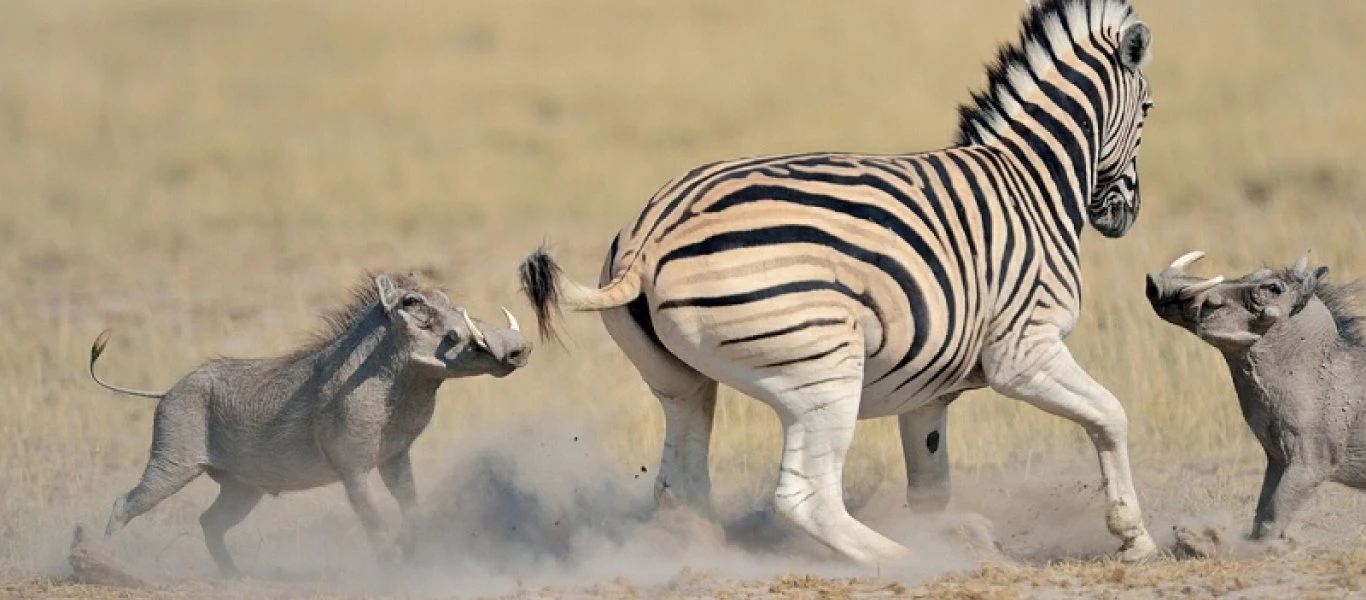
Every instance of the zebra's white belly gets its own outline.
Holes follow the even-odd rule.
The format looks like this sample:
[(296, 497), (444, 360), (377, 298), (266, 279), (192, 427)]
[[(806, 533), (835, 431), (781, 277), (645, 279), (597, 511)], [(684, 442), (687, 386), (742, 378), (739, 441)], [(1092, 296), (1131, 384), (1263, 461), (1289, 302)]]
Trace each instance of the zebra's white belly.
[[(894, 375), (865, 389), (860, 406), (859, 419), (866, 419), (901, 414), (913, 411), (941, 397), (967, 390), (983, 387), (985, 383), (973, 375), (973, 366), (977, 361), (972, 361), (965, 367), (954, 369), (955, 373), (945, 384), (933, 386), (917, 386), (913, 384), (896, 389), (904, 380)], [(865, 377), (870, 374), (866, 370)]]

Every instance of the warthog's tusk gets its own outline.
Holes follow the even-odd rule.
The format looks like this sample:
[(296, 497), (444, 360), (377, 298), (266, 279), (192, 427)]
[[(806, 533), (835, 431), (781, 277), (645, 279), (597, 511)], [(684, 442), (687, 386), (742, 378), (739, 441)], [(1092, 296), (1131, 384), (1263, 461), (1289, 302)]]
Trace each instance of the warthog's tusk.
[(1187, 253), (1178, 258), (1171, 263), (1168, 268), (1170, 269), (1183, 270), (1187, 267), (1205, 256), (1204, 251), (1195, 250)]
[(520, 332), (520, 327), (518, 322), (509, 310), (504, 307), (501, 307), (507, 321), (510, 329), (515, 332)]
[(1178, 295), (1181, 300), (1189, 300), (1209, 290), (1223, 282), (1224, 277), (1220, 275), (1183, 288)]
[(481, 332), (469, 316), (468, 311), (462, 310), (461, 312), (465, 322), (470, 330), (473, 340), (477, 346), (487, 351), (489, 350), (484, 334)]

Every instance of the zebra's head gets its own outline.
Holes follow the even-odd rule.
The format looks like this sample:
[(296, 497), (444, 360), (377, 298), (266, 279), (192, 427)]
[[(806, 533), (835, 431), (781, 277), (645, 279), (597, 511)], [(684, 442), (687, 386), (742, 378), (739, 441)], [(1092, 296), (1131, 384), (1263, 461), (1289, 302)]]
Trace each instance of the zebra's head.
[(1123, 236), (1136, 221), (1141, 203), (1137, 163), (1144, 121), (1153, 104), (1149, 84), (1142, 70), (1151, 57), (1151, 30), (1142, 21), (1133, 20), (1119, 27), (1108, 66), (1110, 98), (1101, 125), (1099, 152), (1097, 158), (1096, 184), (1085, 207), (1091, 224), (1103, 235), (1112, 238)]

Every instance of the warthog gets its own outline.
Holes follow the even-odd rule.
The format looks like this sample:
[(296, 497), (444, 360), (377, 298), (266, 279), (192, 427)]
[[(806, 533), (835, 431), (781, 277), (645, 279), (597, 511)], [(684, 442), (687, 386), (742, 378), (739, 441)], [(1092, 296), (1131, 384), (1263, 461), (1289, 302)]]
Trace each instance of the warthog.
[(1234, 280), (1189, 276), (1184, 269), (1204, 255), (1197, 251), (1182, 256), (1160, 273), (1147, 275), (1146, 294), (1159, 317), (1191, 332), (1220, 351), (1228, 364), (1243, 416), (1266, 453), (1267, 464), (1250, 537), (1257, 540), (1282, 538), (1296, 511), (1322, 481), (1330, 481), (1366, 490), (1366, 335), (1361, 317), (1349, 314), (1350, 304), (1362, 287), (1357, 284), (1336, 285), (1323, 282), (1328, 266), (1309, 270), (1307, 253), (1285, 270), (1261, 269)]
[[(156, 411), (149, 461), (138, 485), (115, 502), (105, 533), (106, 539), (204, 472), (221, 485), (218, 497), (200, 518), (208, 550), (224, 575), (238, 573), (224, 543), (224, 533), (244, 519), (264, 494), (306, 489), (341, 481), (374, 550), (385, 561), (413, 556), (416, 497), (409, 448), (433, 417), (437, 389), (446, 379), (487, 374), (502, 377), (525, 365), (532, 349), (512, 315), (504, 309), (509, 328), (497, 328), (472, 318), (439, 290), (422, 288), (416, 277), (380, 274), (356, 287), (350, 305), (328, 318), (325, 330), (311, 343), (282, 357), (249, 359), (221, 358), (201, 364), (164, 393), (146, 392), (107, 384), (95, 374), (94, 365), (104, 349), (110, 332), (104, 331), (91, 348), (90, 374), (99, 384), (117, 392), (160, 399)], [(382, 523), (367, 485), (367, 474), (376, 467), (399, 507), (403, 521), (394, 545), (382, 544)]]

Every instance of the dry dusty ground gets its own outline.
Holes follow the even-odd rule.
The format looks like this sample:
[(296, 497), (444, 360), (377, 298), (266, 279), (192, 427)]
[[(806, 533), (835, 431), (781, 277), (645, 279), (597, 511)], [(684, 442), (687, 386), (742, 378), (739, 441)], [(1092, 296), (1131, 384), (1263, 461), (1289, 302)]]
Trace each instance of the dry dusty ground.
[[(92, 585), (75, 582), (56, 547), (46, 576), (27, 576), (0, 582), (0, 594), (31, 597), (110, 598), (327, 598), (353, 596), (401, 597), (598, 598), (928, 598), (951, 597), (980, 598), (1340, 598), (1366, 595), (1365, 497), (1334, 486), (1324, 488), (1292, 531), (1293, 543), (1270, 549), (1241, 540), (1260, 475), (1259, 466), (1193, 461), (1163, 469), (1139, 469), (1151, 528), (1170, 553), (1145, 565), (1122, 565), (1106, 557), (1114, 544), (1099, 521), (1102, 507), (1090, 462), (1077, 460), (1066, 469), (1024, 466), (959, 472), (953, 511), (937, 519), (914, 519), (893, 488), (872, 489), (850, 499), (862, 519), (913, 548), (917, 555), (906, 564), (864, 568), (842, 564), (822, 548), (789, 532), (734, 484), (722, 486), (723, 527), (686, 515), (652, 510), (647, 474), (616, 468), (586, 440), (549, 441), (543, 429), (512, 425), (485, 440), (451, 449), (459, 457), (433, 493), (423, 520), (421, 549), (414, 565), (384, 568), (372, 562), (339, 493), (329, 500), (283, 497), (229, 538), (249, 575), (235, 581), (218, 581), (193, 523), (158, 519), (137, 529), (134, 539), (96, 546), (144, 583), (139, 587)], [(1188, 532), (1210, 557), (1190, 558), (1191, 544), (1176, 545), (1175, 528)]]
[[(513, 275), (519, 259), (546, 239), (574, 277), (592, 279), (611, 236), (664, 181), (701, 162), (735, 156), (822, 149), (893, 152), (942, 147), (954, 129), (954, 107), (983, 82), (982, 64), (1016, 29), (1020, 0), (935, 1), (711, 0), (642, 3), (625, 0), (416, 2), (221, 0), (7, 2), (0, 24), (0, 597), (326, 597), (330, 595), (723, 596), (961, 595), (969, 597), (1350, 596), (1366, 578), (1361, 495), (1325, 488), (1296, 529), (1305, 545), (1285, 557), (1170, 561), (1128, 568), (1105, 561), (1115, 544), (1104, 531), (1088, 440), (1077, 426), (985, 391), (968, 394), (951, 410), (947, 445), (956, 472), (958, 507), (987, 519), (1010, 562), (983, 567), (948, 525), (916, 522), (901, 507), (902, 466), (894, 418), (863, 421), (846, 466), (847, 491), (862, 518), (918, 549), (912, 563), (870, 571), (839, 566), (807, 540), (786, 536), (761, 511), (773, 487), (780, 437), (775, 416), (764, 406), (723, 389), (711, 463), (729, 537), (680, 517), (651, 517), (649, 489), (662, 437), (660, 409), (593, 317), (567, 317), (568, 347), (539, 346), (528, 369), (501, 380), (467, 380), (443, 387), (435, 420), (413, 448), (428, 522), (419, 564), (390, 573), (376, 568), (337, 486), (266, 501), (227, 539), (251, 579), (217, 582), (196, 522), (216, 489), (200, 480), (132, 524), (105, 549), (155, 588), (132, 590), (70, 584), (66, 556), (76, 522), (102, 527), (113, 499), (134, 483), (146, 458), (153, 403), (98, 390), (84, 372), (90, 343), (104, 327), (116, 328), (102, 373), (125, 386), (163, 388), (212, 355), (260, 356), (288, 351), (366, 268), (423, 268), (480, 316), (507, 305), (528, 321)], [(1154, 531), (1170, 543), (1172, 525), (1214, 526), (1235, 542), (1252, 512), (1260, 452), (1240, 418), (1223, 363), (1210, 348), (1154, 318), (1142, 295), (1142, 275), (1194, 247), (1209, 251), (1200, 273), (1243, 273), (1265, 263), (1282, 265), (1307, 248), (1341, 280), (1366, 276), (1366, 68), (1366, 2), (1354, 1), (1141, 0), (1156, 40), (1149, 74), (1157, 103), (1143, 136), (1143, 216), (1123, 240), (1084, 234), (1085, 310), (1069, 344), (1081, 363), (1126, 404), (1140, 495)]]

